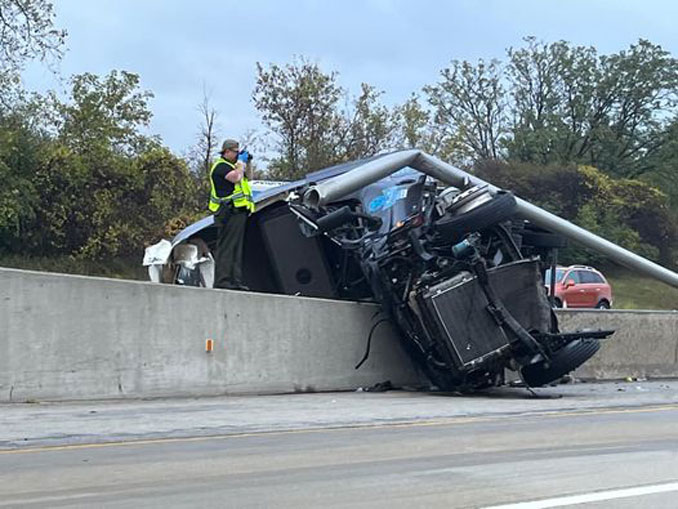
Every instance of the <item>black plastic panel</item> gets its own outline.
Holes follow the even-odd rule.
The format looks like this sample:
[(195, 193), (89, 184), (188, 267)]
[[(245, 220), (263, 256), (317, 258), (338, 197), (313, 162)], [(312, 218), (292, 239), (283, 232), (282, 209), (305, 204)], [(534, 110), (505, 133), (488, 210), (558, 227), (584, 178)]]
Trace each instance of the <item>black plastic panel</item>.
[(271, 211), (266, 211), (259, 223), (267, 252), (279, 287), (282, 292), (291, 295), (297, 294), (305, 296), (324, 297), (332, 298), (336, 295), (332, 278), (326, 262), (320, 241), (317, 237), (309, 238), (303, 236), (299, 228), (296, 217), (284, 206)]

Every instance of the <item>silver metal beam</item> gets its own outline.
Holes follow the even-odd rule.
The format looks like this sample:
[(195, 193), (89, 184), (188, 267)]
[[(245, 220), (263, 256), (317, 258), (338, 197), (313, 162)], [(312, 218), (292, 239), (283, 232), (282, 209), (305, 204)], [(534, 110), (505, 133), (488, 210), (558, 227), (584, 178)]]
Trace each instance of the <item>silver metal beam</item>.
[[(336, 200), (405, 167), (409, 166), (455, 187), (461, 187), (467, 179), (475, 185), (488, 184), (493, 190), (497, 187), (462, 170), (418, 150), (407, 150), (386, 155), (370, 161), (346, 173), (311, 187), (304, 195), (304, 201), (308, 206), (316, 207)], [(517, 197), (517, 215), (530, 221), (538, 226), (559, 234), (590, 249), (600, 253), (629, 268), (678, 288), (678, 274), (623, 248), (538, 207)]]
[(407, 166), (412, 166), (415, 160), (421, 152), (417, 150), (406, 150), (385, 155), (367, 162), (348, 172), (315, 185), (305, 192), (303, 199), (305, 204), (314, 208), (341, 198), (391, 174)]

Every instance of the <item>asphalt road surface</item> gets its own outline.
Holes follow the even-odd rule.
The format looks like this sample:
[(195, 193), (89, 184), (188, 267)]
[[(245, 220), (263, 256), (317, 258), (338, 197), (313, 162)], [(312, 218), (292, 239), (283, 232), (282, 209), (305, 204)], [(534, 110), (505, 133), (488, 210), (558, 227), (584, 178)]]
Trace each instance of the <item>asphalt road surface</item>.
[[(631, 385), (552, 389), (564, 398), (535, 400), (520, 395), (466, 398), (403, 393), (286, 396), (275, 398), (217, 399), (164, 402), (112, 403), (1, 407), (0, 426), (0, 507), (447, 507), (503, 507), (678, 508), (678, 399), (675, 385), (637, 384)], [(261, 424), (277, 408), (285, 425)], [(26, 421), (23, 439), (16, 435), (22, 414)], [(231, 428), (216, 427), (209, 417), (216, 413), (219, 421)], [(67, 432), (69, 424), (80, 422), (80, 433)], [(371, 408), (378, 419), (368, 420), (360, 416)], [(237, 410), (250, 410), (249, 422)], [(106, 422), (107, 429), (97, 427), (97, 420)], [(298, 425), (290, 424), (296, 409)]]

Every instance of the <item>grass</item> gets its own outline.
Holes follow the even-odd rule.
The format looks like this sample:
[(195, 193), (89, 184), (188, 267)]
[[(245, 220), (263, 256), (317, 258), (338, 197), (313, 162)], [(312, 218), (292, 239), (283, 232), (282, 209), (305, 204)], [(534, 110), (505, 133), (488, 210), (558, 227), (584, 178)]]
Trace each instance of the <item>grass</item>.
[(612, 287), (614, 303), (614, 309), (644, 309), (667, 310), (678, 310), (678, 289), (653, 279), (635, 274), (629, 270), (618, 266), (611, 266), (607, 267), (600, 267), (601, 272), (605, 275)]
[(141, 258), (118, 258), (107, 260), (98, 260), (94, 261), (77, 259), (68, 256), (52, 257), (27, 257), (15, 255), (0, 255), (0, 267), (59, 273), (106, 277), (119, 279), (148, 280), (147, 269), (141, 265)]

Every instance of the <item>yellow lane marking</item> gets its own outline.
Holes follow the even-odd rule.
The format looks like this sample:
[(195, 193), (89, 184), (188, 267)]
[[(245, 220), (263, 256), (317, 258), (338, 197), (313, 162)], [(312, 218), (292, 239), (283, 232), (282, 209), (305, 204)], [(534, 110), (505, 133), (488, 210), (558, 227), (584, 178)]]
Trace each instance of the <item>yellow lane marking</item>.
[(273, 431), (250, 432), (192, 437), (169, 437), (153, 439), (146, 439), (80, 444), (74, 444), (58, 446), (47, 446), (0, 450), (0, 455), (17, 454), (112, 447), (160, 444), (184, 443), (266, 436), (276, 436), (307, 433), (316, 433), (349, 430), (363, 430), (409, 428), (485, 422), (491, 422), (509, 419), (522, 419), (539, 417), (554, 418), (593, 415), (633, 414), (678, 410), (678, 404), (638, 408), (610, 409), (595, 409), (564, 411), (548, 411), (529, 413), (475, 417), (457, 417), (375, 424), (352, 424), (340, 426), (334, 426)]

